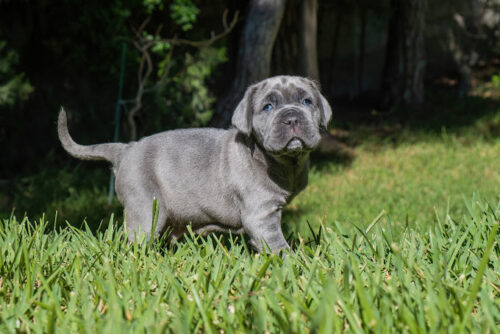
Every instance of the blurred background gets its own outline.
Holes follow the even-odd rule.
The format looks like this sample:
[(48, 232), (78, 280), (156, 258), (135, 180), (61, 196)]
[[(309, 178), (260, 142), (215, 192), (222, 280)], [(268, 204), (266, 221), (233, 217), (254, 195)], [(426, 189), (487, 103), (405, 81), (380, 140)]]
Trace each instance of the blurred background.
[[(122, 214), (117, 203), (108, 204), (109, 169), (105, 163), (82, 163), (64, 153), (57, 139), (55, 122), (61, 105), (68, 109), (70, 131), (77, 142), (87, 144), (111, 141), (131, 141), (156, 132), (175, 128), (209, 126), (228, 127), (232, 111), (248, 85), (272, 75), (287, 74), (307, 76), (319, 82), (334, 111), (332, 127), (314, 158), (313, 180), (324, 180), (327, 174), (342, 178), (356, 159), (375, 164), (365, 153), (389, 147), (433, 137), (445, 140), (456, 135), (465, 142), (481, 138), (497, 143), (500, 130), (500, 0), (383, 0), (379, 1), (317, 0), (124, 0), (79, 2), (70, 0), (0, 0), (0, 216), (29, 214), (34, 217), (46, 215), (79, 223), (86, 218), (95, 225), (111, 213)], [(484, 181), (482, 169), (477, 176), (491, 187), (491, 194), (498, 195), (499, 175), (494, 173)], [(297, 209), (308, 205), (294, 205), (287, 211), (290, 219), (301, 214)], [(382, 210), (376, 205), (366, 216), (346, 216), (345, 219), (363, 219)], [(495, 171), (493, 157), (487, 167)], [(407, 177), (412, 179), (421, 172), (417, 170)], [(312, 211), (320, 205), (313, 201), (310, 205)], [(363, 201), (370, 198), (356, 197), (352, 201)], [(473, 183), (465, 192), (474, 191)], [(453, 159), (451, 166), (461, 162)]]

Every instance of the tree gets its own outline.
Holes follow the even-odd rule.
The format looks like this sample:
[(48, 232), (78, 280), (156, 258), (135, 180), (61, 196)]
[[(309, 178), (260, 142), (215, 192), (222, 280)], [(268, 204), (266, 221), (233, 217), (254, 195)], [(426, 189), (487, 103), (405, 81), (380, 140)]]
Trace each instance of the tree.
[(298, 64), (299, 72), (302, 75), (319, 82), (319, 71), (317, 49), (317, 18), (318, 0), (302, 0), (300, 3), (299, 50)]
[(277, 74), (292, 74), (304, 76), (319, 82), (319, 70), (317, 50), (317, 24), (318, 0), (289, 0), (287, 3), (273, 51), (272, 64), (272, 71)]
[(388, 37), (382, 87), (384, 96), (382, 105), (386, 108), (391, 108), (396, 106), (403, 102), (409, 105), (416, 105), (421, 104), (424, 100), (424, 76), (426, 63), (424, 49), (424, 38), (426, 10), (427, 6), (426, 0), (391, 0), (391, 14), (389, 24)]
[(247, 87), (253, 83), (262, 80), (270, 75), (271, 63), (271, 56), (276, 36), (278, 32), (285, 8), (285, 0), (250, 0), (248, 12), (240, 39), (236, 71), (236, 76), (228, 93), (218, 105), (212, 120), (212, 125), (218, 127), (227, 127), (230, 123), (231, 116), (234, 108), (241, 99)]

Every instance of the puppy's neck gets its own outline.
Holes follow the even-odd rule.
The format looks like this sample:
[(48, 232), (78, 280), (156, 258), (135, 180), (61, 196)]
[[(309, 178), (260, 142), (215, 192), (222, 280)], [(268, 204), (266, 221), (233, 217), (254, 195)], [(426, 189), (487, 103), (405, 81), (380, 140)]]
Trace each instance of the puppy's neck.
[(272, 155), (267, 152), (254, 140), (248, 139), (252, 141), (248, 142), (252, 157), (255, 163), (260, 166), (262, 169), (274, 183), (278, 184), (282, 189), (286, 189), (289, 193), (288, 202), (299, 192), (304, 189), (308, 182), (309, 152), (305, 152), (299, 155), (290, 156), (286, 155)]
[(278, 164), (291, 168), (299, 170), (303, 168), (305, 164), (309, 161), (309, 152), (305, 152), (298, 155), (288, 156), (290, 155), (279, 155), (277, 156), (269, 155), (271, 159), (275, 160)]

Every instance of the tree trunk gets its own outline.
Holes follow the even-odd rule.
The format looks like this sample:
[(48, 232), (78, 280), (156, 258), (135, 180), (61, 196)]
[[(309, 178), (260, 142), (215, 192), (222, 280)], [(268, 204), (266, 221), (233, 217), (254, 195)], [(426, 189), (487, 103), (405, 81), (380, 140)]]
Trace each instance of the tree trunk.
[(301, 0), (299, 14), (300, 15), (299, 44), (298, 64), (299, 74), (319, 82), (319, 71), (317, 51), (317, 18), (318, 0)]
[(357, 95), (361, 94), (363, 91), (363, 79), (364, 73), (365, 51), (366, 36), (367, 20), (367, 13), (366, 8), (361, 6), (358, 10), (359, 10), (360, 27), (361, 30), (359, 40), (359, 48), (358, 63), (357, 70), (358, 68), (357, 87)]
[(237, 66), (234, 80), (228, 94), (221, 101), (218, 105), (211, 123), (212, 126), (221, 127), (225, 128), (230, 125), (231, 117), (234, 109), (243, 96), (246, 89), (249, 85), (270, 76), (270, 64), (273, 47), (278, 30), (283, 16), (286, 0), (250, 0), (248, 12), (240, 39)]
[[(333, 83), (335, 75), (336, 65), (339, 46), (340, 35), (342, 23), (342, 15), (341, 11), (337, 11), (336, 15), (335, 24), (332, 43), (332, 47), (327, 68), (326, 81), (322, 83), (328, 87), (333, 87)], [(334, 92), (332, 88), (330, 88), (327, 93), (334, 96)]]
[(391, 0), (391, 8), (392, 12), (389, 24), (388, 40), (382, 86), (384, 98), (383, 103), (383, 107), (388, 108), (392, 108), (397, 106), (402, 102), (408, 105), (417, 105), (422, 103), (424, 99), (424, 87), (423, 82), (426, 62), (424, 52), (425, 15), (427, 6), (426, 0)]
[(302, 8), (301, 0), (287, 0), (283, 16), (275, 43), (271, 61), (271, 66), (272, 74), (282, 74), (297, 75), (301, 74), (298, 64), (299, 54), (299, 37), (301, 26), (301, 12)]

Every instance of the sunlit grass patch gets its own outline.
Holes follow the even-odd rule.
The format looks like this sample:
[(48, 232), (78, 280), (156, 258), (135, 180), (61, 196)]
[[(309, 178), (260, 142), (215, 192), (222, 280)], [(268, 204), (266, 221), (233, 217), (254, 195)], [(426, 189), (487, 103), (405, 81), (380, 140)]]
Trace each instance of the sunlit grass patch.
[(457, 216), (464, 215), (463, 197), (469, 197), (474, 193), (479, 193), (484, 198), (496, 202), (500, 193), (500, 141), (485, 142), (481, 140), (468, 144), (464, 144), (457, 140), (438, 139), (394, 146), (373, 147), (368, 144), (358, 149), (357, 157), (351, 165), (328, 165), (313, 169), (310, 175), (310, 184), (303, 193), (298, 196), (285, 216), (301, 232), (308, 230), (306, 220), (316, 226), (325, 218), (347, 224), (365, 225), (383, 209), (393, 223), (402, 226), (408, 222), (415, 228), (425, 227), (432, 222), (436, 214), (442, 216), (447, 213)]

